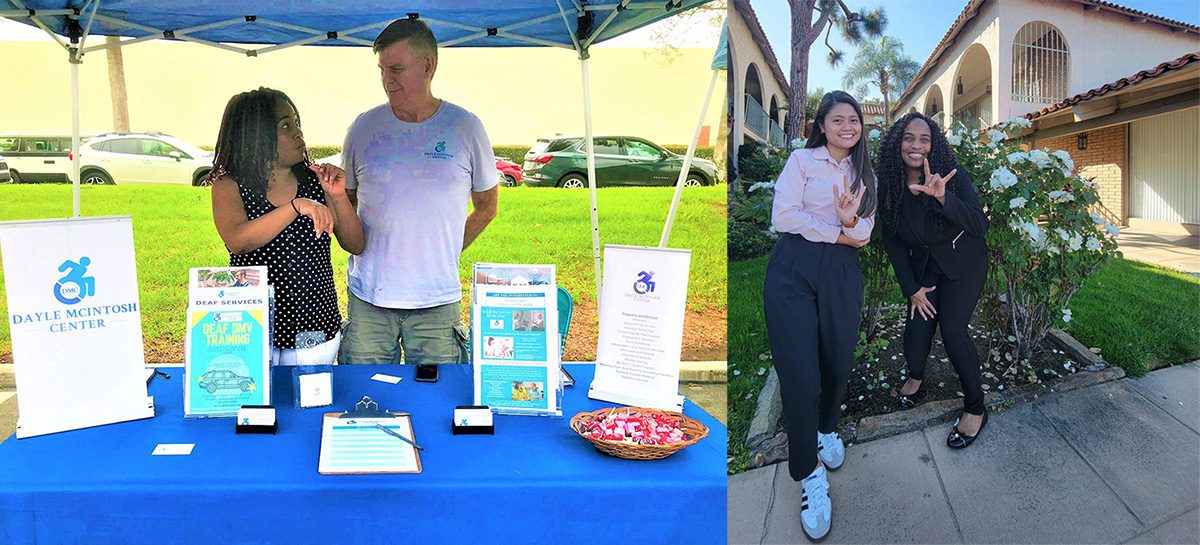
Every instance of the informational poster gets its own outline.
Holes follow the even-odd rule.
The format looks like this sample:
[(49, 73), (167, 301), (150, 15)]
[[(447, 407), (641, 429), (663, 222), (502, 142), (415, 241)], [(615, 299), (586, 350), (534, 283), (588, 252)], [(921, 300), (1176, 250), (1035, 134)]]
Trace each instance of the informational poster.
[(129, 216), (0, 223), (0, 241), (13, 354), (19, 414), (16, 437), (23, 438), (154, 416), (153, 400), (147, 396), (146, 379), (132, 224)]
[(514, 265), (478, 263), (474, 269), (474, 288), (472, 296), (472, 358), (474, 365), (474, 404), (490, 406), (495, 412), (515, 414), (561, 414), (560, 340), (557, 331), (557, 292), (554, 265)]
[(270, 338), (270, 307), (271, 291), (266, 281), (268, 272), (266, 267), (222, 268), (192, 268), (189, 275), (189, 300), (185, 360), (185, 416), (236, 416), (237, 410), (244, 405), (271, 405), (269, 364)]
[(604, 264), (596, 370), (589, 392), (589, 398), (630, 405), (676, 411), (682, 411), (683, 396), (677, 394), (691, 250), (605, 245)]

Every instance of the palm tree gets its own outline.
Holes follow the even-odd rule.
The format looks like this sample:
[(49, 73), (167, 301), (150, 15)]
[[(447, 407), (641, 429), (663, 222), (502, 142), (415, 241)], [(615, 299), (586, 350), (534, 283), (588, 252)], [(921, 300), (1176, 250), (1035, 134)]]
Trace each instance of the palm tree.
[(902, 42), (898, 38), (885, 36), (877, 42), (866, 42), (861, 45), (852, 63), (843, 76), (842, 82), (845, 87), (854, 89), (859, 96), (867, 95), (873, 88), (878, 90), (883, 97), (886, 120), (891, 123), (890, 102), (893, 94), (901, 92), (912, 80), (920, 66), (917, 62), (904, 54)]

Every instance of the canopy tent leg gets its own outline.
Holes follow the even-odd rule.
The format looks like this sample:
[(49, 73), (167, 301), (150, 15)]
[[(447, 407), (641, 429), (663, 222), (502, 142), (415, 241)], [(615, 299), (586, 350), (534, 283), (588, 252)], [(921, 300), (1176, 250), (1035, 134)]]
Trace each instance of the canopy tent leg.
[(70, 59), (71, 83), (72, 125), (72, 151), (71, 178), (73, 186), (73, 217), (77, 218), (81, 216), (80, 195), (80, 156), (79, 152), (80, 146), (80, 104), (79, 81), (79, 66), (82, 62), (82, 58), (77, 53), (78, 49), (72, 48)]
[(585, 121), (585, 137), (584, 142), (586, 153), (591, 210), (592, 240), (597, 308), (599, 307), (602, 279), (601, 265), (600, 238), (598, 222), (596, 181), (592, 115), (588, 58), (589, 54), (585, 50), (580, 53)]
[(704, 118), (717, 80), (718, 70), (713, 70), (702, 105), (693, 136), (689, 144), (680, 173), (678, 177), (672, 201), (660, 240), (659, 247), (666, 247), (668, 242), (686, 178), (689, 172), (703, 125)]

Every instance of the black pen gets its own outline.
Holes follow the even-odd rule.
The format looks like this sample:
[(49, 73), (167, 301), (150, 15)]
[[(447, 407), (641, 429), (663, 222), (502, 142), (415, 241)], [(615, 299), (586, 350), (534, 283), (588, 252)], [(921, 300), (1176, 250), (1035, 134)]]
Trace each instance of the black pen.
[(398, 433), (378, 423), (374, 425), (386, 433), (399, 439), (409, 444), (419, 450), (425, 450), (422, 446), (409, 439)]

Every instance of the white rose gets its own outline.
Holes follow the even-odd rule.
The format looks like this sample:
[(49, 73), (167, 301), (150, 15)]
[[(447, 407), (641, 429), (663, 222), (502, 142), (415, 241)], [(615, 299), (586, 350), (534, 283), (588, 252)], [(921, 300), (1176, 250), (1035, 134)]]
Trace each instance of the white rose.
[(1086, 244), (1087, 249), (1093, 251), (1099, 251), (1101, 248), (1101, 242), (1094, 237), (1088, 237)]
[(1083, 237), (1079, 234), (1074, 234), (1068, 241), (1068, 248), (1072, 251), (1077, 251), (1081, 249), (1083, 244)]
[(1042, 150), (1036, 150), (1036, 149), (1029, 152), (1029, 159), (1039, 166), (1041, 168), (1046, 168), (1050, 167), (1052, 163), (1049, 154)]
[(1063, 203), (1064, 202), (1069, 202), (1074, 200), (1074, 196), (1068, 192), (1059, 190), (1061, 191), (1052, 191), (1047, 194), (1053, 202)]
[(1119, 228), (1115, 225), (1105, 223), (1105, 229), (1109, 234), (1110, 236), (1115, 237), (1119, 235)]
[(957, 146), (961, 144), (962, 140), (962, 136), (957, 133), (950, 135), (946, 137), (948, 144), (952, 146)]
[(989, 130), (987, 134), (989, 141), (988, 146), (993, 148), (1006, 138), (1006, 134), (1000, 131), (996, 130)]
[(791, 141), (791, 145), (792, 149), (799, 149), (803, 148), (806, 144), (806, 138), (798, 138)]
[(1032, 122), (1024, 118), (1018, 117), (1008, 119), (1001, 123), (1001, 126), (1006, 127), (1011, 127), (1032, 128)]
[(1016, 184), (1018, 180), (1015, 174), (1005, 167), (1001, 167), (993, 171), (990, 182), (991, 189), (999, 190), (1006, 189)]
[(879, 138), (881, 133), (878, 129), (871, 129), (869, 133), (869, 139), (874, 140)]
[(1062, 311), (1062, 318), (1064, 322), (1070, 322), (1072, 318), (1072, 311), (1068, 308), (1063, 308)]
[(1099, 213), (1095, 212), (1091, 212), (1089, 215), (1093, 221), (1097, 224), (1102, 224), (1106, 222)]
[(1024, 197), (1017, 197), (1009, 200), (1009, 205), (1010, 209), (1023, 208), (1027, 201)]
[(1062, 240), (1066, 241), (1070, 239), (1070, 235), (1065, 229), (1061, 228), (1054, 228), (1055, 231), (1059, 236)]
[(1007, 159), (1010, 164), (1015, 164), (1022, 160), (1027, 160), (1029, 155), (1022, 151), (1017, 151), (1007, 155)]

